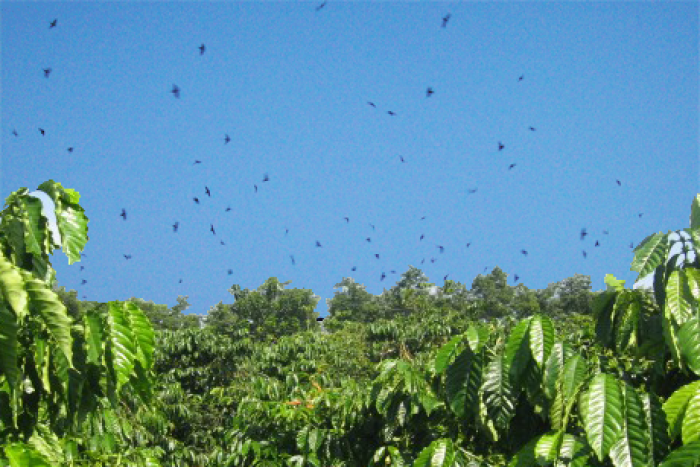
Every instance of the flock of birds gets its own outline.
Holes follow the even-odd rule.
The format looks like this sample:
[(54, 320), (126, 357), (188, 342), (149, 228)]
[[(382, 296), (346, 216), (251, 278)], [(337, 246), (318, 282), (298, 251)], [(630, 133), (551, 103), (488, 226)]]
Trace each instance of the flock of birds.
[[(176, 100), (181, 98), (181, 88), (174, 83), (170, 92)], [(441, 27), (446, 28), (452, 15), (448, 12), (442, 19)], [(427, 87), (425, 94), (426, 98), (432, 97), (435, 93), (434, 87)], [(584, 241), (588, 235), (587, 229), (583, 227), (580, 232), (579, 240)], [(52, 71), (51, 67), (43, 68), (43, 74), (46, 79), (50, 78)], [(180, 221), (175, 221), (172, 225), (172, 232), (177, 235), (180, 225)], [(120, 216), (125, 223), (128, 219), (127, 208), (122, 208)], [(212, 198), (212, 192), (208, 186), (204, 186), (203, 192), (207, 197)], [(207, 49), (205, 44), (201, 44), (198, 48), (200, 56), (204, 55)], [(232, 141), (228, 133), (223, 135), (223, 144), (227, 145)], [(446, 251), (444, 246), (437, 244), (435, 246), (440, 255)], [(500, 153), (506, 147), (502, 141), (498, 141), (497, 149)], [(270, 182), (269, 174), (265, 172), (260, 183)], [(57, 28), (58, 18), (49, 23), (49, 29)], [(213, 236), (217, 236), (214, 224), (210, 223), (209, 230)], [(327, 5), (325, 1), (315, 8), (317, 13)], [(393, 118), (398, 114), (392, 110), (386, 110), (387, 114)], [(475, 194), (479, 189), (475, 187), (467, 190), (468, 194)], [(315, 248), (324, 248), (320, 240), (315, 240)], [(199, 196), (193, 196), (192, 201), (199, 206), (200, 202)], [(297, 263), (294, 255), (290, 254), (289, 258), (293, 266)], [(122, 255), (127, 261), (132, 259), (132, 255), (126, 253)], [(381, 272), (380, 281), (384, 280), (387, 276), (387, 272)], [(373, 108), (378, 108), (374, 102), (368, 101), (367, 105)], [(509, 171), (515, 168), (517, 164), (512, 163), (507, 166)], [(47, 132), (42, 128), (38, 128), (40, 135), (44, 136)], [(259, 188), (258, 184), (253, 184), (254, 193), (258, 193)], [(521, 248), (520, 253), (524, 256), (528, 256), (528, 251)], [(367, 236), (364, 241), (372, 244), (372, 236)], [(583, 248), (581, 251), (583, 258), (587, 258), (587, 251)], [(597, 238), (593, 248), (600, 247), (600, 242)], [(526, 78), (521, 74), (516, 81), (521, 82)], [(14, 128), (11, 135), (18, 137), (19, 133)], [(400, 154), (399, 159), (401, 163), (406, 163), (405, 158)], [(514, 274), (514, 282), (518, 282), (520, 278), (518, 274)], [(432, 257), (428, 260), (433, 264), (437, 261), (436, 257)], [(528, 129), (532, 132), (537, 131), (535, 127), (529, 125)], [(418, 241), (422, 242), (425, 238), (425, 234), (421, 234)], [(193, 165), (203, 164), (201, 160), (195, 160)], [(228, 276), (233, 274), (233, 269), (227, 269)], [(346, 223), (350, 224), (350, 217), (343, 218)], [(380, 259), (380, 253), (373, 253), (376, 259)], [(87, 284), (87, 279), (81, 279), (81, 285)], [(73, 152), (75, 147), (68, 147), (67, 152)], [(622, 187), (622, 182), (618, 179), (615, 184)], [(396, 270), (389, 270), (390, 274), (397, 274)], [(351, 271), (356, 271), (358, 266), (352, 266)], [(375, 231), (375, 226), (370, 222), (369, 226)], [(450, 274), (446, 274), (443, 279), (447, 281)], [(225, 212), (231, 211), (231, 207), (227, 206)], [(285, 236), (289, 234), (289, 229), (285, 229)], [(465, 245), (468, 249), (471, 245), (471, 241)], [(426, 258), (422, 258), (421, 264), (425, 264)], [(225, 245), (224, 240), (220, 240), (220, 245)], [(608, 231), (604, 229), (603, 234), (608, 235)], [(80, 271), (84, 270), (86, 266), (81, 266)], [(420, 220), (425, 220), (427, 216), (423, 216)], [(630, 248), (634, 247), (633, 243), (630, 243)], [(642, 218), (643, 213), (637, 215)], [(184, 282), (181, 277), (179, 283)], [(485, 273), (488, 268), (484, 268)]]

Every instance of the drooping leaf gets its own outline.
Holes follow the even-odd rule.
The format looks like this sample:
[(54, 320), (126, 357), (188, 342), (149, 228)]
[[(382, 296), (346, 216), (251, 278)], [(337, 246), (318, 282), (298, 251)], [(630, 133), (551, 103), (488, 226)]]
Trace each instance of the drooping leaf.
[(0, 252), (0, 300), (4, 299), (10, 306), (19, 320), (23, 320), (28, 311), (28, 297), (24, 287), (24, 280), (20, 272), (20, 269), (16, 267)]
[(549, 465), (553, 463), (558, 459), (559, 451), (564, 433), (561, 431), (555, 431), (542, 435), (539, 439), (535, 447), (535, 454), (538, 464), (543, 465)]
[(128, 320), (131, 325), (132, 330), (136, 338), (137, 348), (137, 356), (144, 369), (150, 369), (153, 362), (153, 354), (155, 346), (155, 335), (150, 321), (146, 315), (132, 302), (125, 302), (125, 308), (128, 313)]
[(602, 373), (594, 377), (590, 383), (588, 389), (582, 396), (579, 402), (587, 438), (590, 445), (600, 461), (606, 456), (622, 431), (621, 421), (622, 417), (623, 401), (621, 390), (618, 382), (613, 376)]
[(452, 467), (455, 455), (455, 449), (451, 439), (443, 438), (434, 441), (427, 447), (423, 449), (413, 464), (413, 467)]
[[(565, 364), (556, 381), (556, 391), (554, 401), (550, 409), (550, 417), (553, 427), (559, 429), (565, 428), (565, 421), (574, 403), (577, 392), (586, 379), (588, 372), (588, 367), (585, 359), (577, 354), (573, 354)], [(586, 409), (586, 406), (581, 409)]]
[(43, 281), (34, 278), (28, 273), (23, 272), (25, 283), (25, 288), (29, 297), (29, 306), (32, 312), (40, 317), (59, 348), (63, 353), (71, 368), (73, 367), (72, 358), (72, 350), (73, 340), (71, 334), (71, 330), (72, 322), (65, 307), (56, 293), (47, 287)]
[(554, 325), (549, 317), (537, 315), (532, 318), (529, 330), (529, 341), (532, 356), (540, 369), (542, 369), (548, 357), (554, 343), (555, 335)]
[(564, 434), (559, 452), (557, 461), (554, 463), (554, 467), (587, 467), (589, 464), (588, 460), (592, 452), (589, 446), (581, 439), (579, 437), (568, 434)]
[(508, 467), (531, 467), (537, 465), (535, 449), (541, 436), (537, 436), (525, 444), (515, 455), (509, 462)]
[(508, 372), (503, 362), (503, 356), (497, 355), (490, 361), (483, 375), (482, 391), (483, 395), (483, 400), (489, 418), (499, 430), (507, 431), (509, 424), (515, 413), (515, 401), (511, 389)]
[(624, 397), (622, 427), (621, 434), (610, 450), (610, 458), (616, 467), (650, 467), (654, 465), (650, 450), (652, 442), (644, 414), (644, 407), (638, 394), (632, 386), (625, 383), (622, 386)]
[(658, 467), (696, 467), (700, 465), (700, 441), (695, 441), (695, 442), (688, 444), (682, 446), (670, 453)]
[(668, 424), (660, 402), (657, 396), (647, 393), (643, 393), (639, 395), (642, 402), (645, 421), (651, 441), (649, 447), (651, 458), (654, 465), (658, 464), (666, 454), (671, 443), (668, 433)]
[(697, 392), (689, 398), (683, 418), (681, 430), (683, 444), (688, 444), (694, 441), (700, 440), (700, 392)]
[(668, 423), (669, 433), (672, 442), (680, 434), (685, 413), (689, 400), (700, 391), (700, 381), (695, 381), (679, 388), (669, 397), (663, 405), (663, 410), (666, 415), (666, 419)]
[(697, 317), (693, 317), (682, 325), (678, 332), (678, 339), (680, 351), (684, 361), (686, 362), (688, 366), (695, 374), (700, 376), (700, 321)]
[(452, 359), (457, 353), (458, 346), (462, 342), (463, 338), (462, 336), (456, 336), (447, 343), (441, 347), (436, 356), (435, 363), (435, 372), (438, 374), (442, 374), (445, 370)]
[(11, 388), (16, 388), (19, 372), (17, 358), (18, 342), (17, 340), (18, 326), (15, 315), (5, 305), (1, 300), (0, 302), (0, 375), (4, 375), (7, 379)]
[(133, 334), (128, 321), (125, 315), (126, 310), (120, 302), (109, 302), (108, 309), (109, 339), (111, 347), (112, 360), (114, 369), (117, 379), (117, 390), (126, 383), (130, 378), (134, 368), (134, 362), (136, 355), (136, 349)]
[(668, 253), (668, 241), (667, 234), (663, 234), (659, 232), (651, 235), (644, 239), (634, 250), (635, 255), (631, 266), (631, 270), (639, 272), (638, 278), (642, 278), (653, 272), (658, 266), (666, 261)]
[(52, 467), (48, 460), (30, 446), (23, 443), (13, 443), (5, 446), (4, 448), (5, 454), (8, 458), (10, 467)]
[(665, 290), (666, 294), (666, 308), (674, 320), (675, 324), (680, 326), (692, 317), (691, 312), (691, 305), (687, 300), (685, 294), (684, 276), (682, 270), (673, 270), (669, 275)]
[(463, 351), (447, 369), (446, 380), (446, 393), (450, 407), (457, 416), (461, 418), (465, 418), (470, 415), (476, 415), (479, 398), (479, 392), (482, 382), (483, 352), (477, 353), (472, 352), (470, 348), (466, 347)]
[(507, 340), (505, 352), (505, 362), (511, 378), (511, 383), (516, 387), (520, 386), (520, 380), (529, 362), (532, 358), (529, 340), (529, 331), (531, 319), (527, 318), (519, 322), (513, 329)]
[(466, 339), (469, 345), (473, 352), (479, 352), (488, 339), (489, 333), (487, 329), (481, 326), (471, 324), (467, 330), (465, 334)]
[(90, 309), (83, 317), (85, 332), (85, 338), (87, 346), (87, 352), (88, 362), (100, 365), (103, 353), (104, 325), (102, 317), (96, 309)]
[(686, 284), (688, 288), (689, 292), (691, 296), (696, 302), (700, 302), (700, 270), (693, 268), (688, 267), (683, 270), (685, 274), (686, 278)]
[(621, 292), (625, 290), (624, 285), (626, 281), (624, 280), (620, 280), (616, 278), (611, 274), (606, 274), (604, 278), (604, 282), (609, 290), (612, 291)]
[(68, 258), (70, 265), (80, 260), (80, 253), (83, 249), (88, 239), (87, 233), (88, 229), (87, 225), (88, 221), (83, 209), (79, 204), (80, 196), (77, 191), (65, 188), (59, 183), (50, 180), (41, 184), (37, 189), (44, 192), (54, 201), (57, 226), (60, 233), (63, 252)]
[(543, 378), (543, 389), (546, 396), (551, 402), (556, 394), (556, 383), (559, 375), (567, 359), (570, 358), (573, 352), (570, 345), (561, 341), (555, 343), (546, 362)]

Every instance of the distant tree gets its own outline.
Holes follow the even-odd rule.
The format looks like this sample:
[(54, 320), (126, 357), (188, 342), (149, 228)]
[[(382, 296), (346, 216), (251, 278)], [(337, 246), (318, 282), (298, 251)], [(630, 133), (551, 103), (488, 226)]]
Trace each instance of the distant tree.
[(547, 288), (538, 292), (537, 297), (540, 307), (543, 313), (553, 317), (557, 317), (574, 313), (589, 315), (592, 313), (592, 303), (597, 294), (593, 293), (591, 289), (591, 281), (590, 276), (578, 274), (555, 283), (549, 284)]
[(471, 292), (474, 297), (477, 301), (477, 305), (481, 315), (488, 318), (498, 318), (508, 316), (513, 312), (512, 304), (515, 294), (512, 287), (507, 284), (507, 274), (497, 266), (487, 275), (479, 275), (473, 280)]
[(335, 329), (343, 322), (350, 321), (366, 323), (372, 322), (381, 318), (375, 296), (366, 291), (365, 286), (355, 282), (353, 278), (346, 277), (334, 287), (336, 291), (332, 299), (327, 300), (329, 317), (323, 322), (327, 330), (331, 330)]

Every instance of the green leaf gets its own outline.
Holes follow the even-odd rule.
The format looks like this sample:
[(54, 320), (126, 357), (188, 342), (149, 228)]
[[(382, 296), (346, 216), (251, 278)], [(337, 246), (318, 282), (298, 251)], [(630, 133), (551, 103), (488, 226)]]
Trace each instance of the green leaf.
[(506, 343), (505, 356), (505, 362), (511, 378), (511, 382), (515, 387), (519, 387), (521, 377), (532, 357), (530, 348), (529, 337), (529, 331), (531, 319), (527, 318), (519, 322), (513, 329)]
[(90, 309), (83, 317), (85, 332), (85, 338), (87, 346), (87, 352), (88, 362), (93, 363), (100, 366), (103, 352), (104, 326), (102, 317), (96, 309)]
[(544, 371), (543, 380), (543, 390), (547, 398), (551, 401), (553, 400), (556, 394), (556, 383), (559, 375), (567, 359), (570, 358), (573, 352), (569, 344), (562, 342), (557, 342), (554, 345), (547, 360)]
[(71, 334), (72, 321), (68, 314), (67, 310), (56, 293), (49, 289), (43, 281), (34, 278), (28, 273), (23, 273), (25, 280), (25, 290), (27, 291), (30, 301), (30, 308), (32, 312), (40, 317), (59, 348), (63, 353), (71, 368), (73, 367), (72, 358), (72, 350), (73, 340)]
[(700, 376), (700, 321), (697, 317), (693, 317), (681, 326), (678, 332), (678, 339), (681, 355), (688, 366), (695, 374)]
[(651, 440), (649, 447), (652, 462), (657, 465), (666, 454), (671, 443), (668, 433), (668, 425), (665, 414), (662, 409), (661, 403), (656, 395), (646, 393), (642, 393), (640, 397), (643, 407), (645, 421)]
[(589, 464), (588, 460), (592, 452), (589, 446), (584, 441), (577, 437), (569, 434), (564, 434), (558, 456), (558, 460), (554, 463), (554, 467), (587, 467)]
[(39, 453), (26, 444), (20, 443), (12, 443), (4, 447), (5, 454), (8, 458), (10, 467), (52, 467), (50, 463)]
[(644, 409), (641, 399), (634, 388), (627, 384), (622, 385), (624, 396), (622, 427), (621, 435), (610, 449), (610, 458), (616, 467), (650, 467), (654, 465), (650, 450), (651, 443), (650, 432), (645, 422)]
[(612, 375), (600, 374), (593, 378), (589, 386), (588, 391), (583, 394), (579, 402), (587, 438), (591, 447), (601, 462), (608, 453), (622, 431), (621, 418), (622, 418), (623, 400), (621, 390), (618, 382)]
[(448, 367), (446, 377), (446, 394), (451, 408), (456, 415), (461, 418), (465, 418), (469, 415), (476, 415), (479, 398), (479, 390), (481, 386), (482, 379), (483, 353), (473, 353), (470, 348), (465, 348), (452, 364)]
[(125, 306), (129, 316), (128, 320), (131, 325), (133, 331), (138, 345), (137, 352), (137, 356), (144, 369), (150, 369), (153, 363), (153, 354), (155, 346), (155, 337), (153, 329), (149, 319), (137, 305), (132, 302), (127, 302)]
[(459, 344), (462, 342), (463, 338), (462, 336), (456, 336), (450, 340), (450, 341), (440, 348), (436, 356), (435, 363), (435, 371), (438, 375), (443, 373), (454, 356), (456, 355)]
[(700, 194), (697, 194), (691, 205), (690, 228), (690, 232), (691, 238), (696, 249), (700, 248)]
[(515, 403), (511, 388), (507, 369), (503, 363), (503, 357), (499, 355), (492, 359), (484, 373), (482, 386), (483, 400), (489, 418), (499, 430), (507, 431), (509, 424), (515, 413)]
[(0, 303), (0, 374), (3, 374), (7, 379), (11, 388), (16, 388), (19, 375), (19, 371), (17, 359), (18, 341), (17, 342), (18, 325), (15, 316), (5, 305), (1, 300)]
[(74, 190), (65, 188), (59, 183), (50, 180), (41, 184), (37, 189), (44, 192), (54, 201), (57, 226), (61, 236), (62, 248), (68, 259), (70, 265), (80, 260), (80, 253), (83, 249), (88, 239), (87, 233), (88, 229), (87, 225), (88, 221), (83, 209), (79, 204), (80, 195)]
[(413, 467), (450, 467), (454, 466), (455, 450), (452, 440), (443, 438), (434, 441), (427, 447), (422, 450), (417, 459), (413, 462)]
[(700, 441), (695, 441), (695, 442), (682, 446), (669, 454), (659, 466), (660, 467), (697, 467), (700, 463)]
[(529, 343), (532, 356), (539, 368), (542, 368), (548, 357), (554, 342), (555, 333), (553, 324), (550, 318), (537, 315), (531, 319), (529, 330)]
[(681, 427), (682, 437), (683, 444), (688, 444), (694, 441), (700, 440), (700, 392), (695, 392), (689, 399), (686, 408)]
[(537, 443), (535, 447), (535, 454), (539, 465), (547, 465), (551, 464), (558, 459), (559, 451), (563, 436), (563, 431), (555, 431), (542, 435)]
[(469, 345), (473, 352), (479, 352), (488, 339), (489, 333), (487, 329), (481, 326), (470, 324), (465, 334), (466, 339)]
[(28, 313), (28, 297), (24, 287), (24, 281), (19, 268), (15, 267), (0, 251), (0, 297), (7, 301), (17, 317), (21, 322)]
[(635, 255), (631, 266), (631, 270), (639, 272), (638, 278), (642, 278), (653, 272), (657, 267), (666, 261), (668, 253), (668, 234), (656, 233), (645, 238), (634, 250)]
[(513, 457), (508, 464), (508, 467), (532, 467), (537, 465), (536, 458), (535, 449), (540, 438), (540, 435), (531, 440), (522, 447)]
[(108, 306), (109, 341), (110, 341), (113, 366), (117, 380), (117, 390), (124, 384), (128, 382), (133, 372), (136, 350), (133, 333), (125, 316), (125, 308), (122, 303), (111, 301)]
[(700, 381), (695, 381), (684, 386), (676, 390), (667, 400), (663, 405), (663, 410), (665, 413), (668, 424), (670, 437), (672, 442), (680, 434), (685, 413), (689, 400), (700, 391)]
[(673, 270), (669, 275), (666, 286), (666, 307), (668, 311), (677, 325), (681, 325), (692, 317), (691, 310), (691, 304), (686, 300), (684, 286), (684, 276), (681, 270)]
[(604, 283), (606, 284), (609, 291), (621, 292), (625, 290), (624, 285), (626, 281), (624, 280), (620, 280), (616, 278), (611, 274), (606, 274), (604, 278)]
[(556, 382), (556, 392), (554, 401), (550, 409), (550, 416), (553, 427), (559, 429), (565, 428), (565, 421), (572, 406), (579, 387), (586, 379), (588, 372), (588, 366), (585, 359), (578, 354), (574, 354), (565, 364)]

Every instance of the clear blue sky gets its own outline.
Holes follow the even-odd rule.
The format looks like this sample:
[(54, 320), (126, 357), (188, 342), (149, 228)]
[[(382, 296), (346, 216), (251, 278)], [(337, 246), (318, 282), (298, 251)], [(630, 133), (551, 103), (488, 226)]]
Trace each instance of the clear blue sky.
[[(434, 284), (443, 285), (443, 276), (470, 285), (477, 275), (498, 266), (530, 288), (541, 288), (577, 273), (591, 275), (594, 289), (602, 289), (605, 273), (632, 281), (630, 242), (638, 243), (649, 233), (687, 227), (691, 200), (699, 190), (698, 147), (698, 2), (544, 2), (534, 3), (344, 2), (331, 0), (317, 12), (320, 2), (2, 3), (2, 154), (0, 185), (2, 198), (20, 187), (34, 188), (50, 178), (79, 191), (90, 222), (84, 262), (70, 266), (62, 255), (54, 259), (60, 283), (93, 301), (123, 300), (134, 296), (173, 306), (178, 295), (188, 295), (192, 312), (203, 313), (219, 301), (234, 302), (227, 290), (233, 283), (252, 290), (273, 276), (323, 297), (317, 310), (324, 313), (335, 284), (349, 275), (375, 295), (392, 286), (410, 265), (422, 268)], [(179, 100), (170, 92), (175, 83), (182, 90)], [(584, 226), (590, 235), (578, 239)]]

